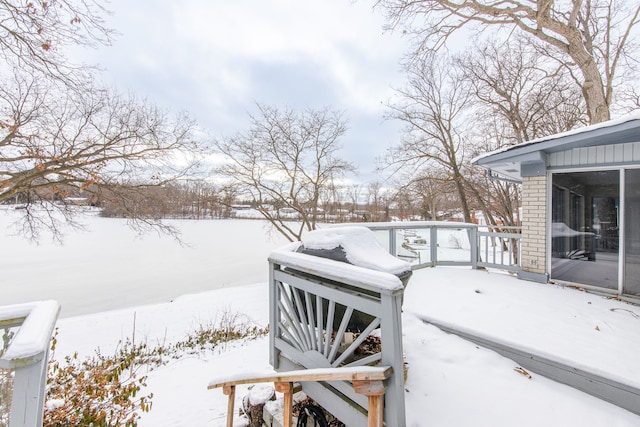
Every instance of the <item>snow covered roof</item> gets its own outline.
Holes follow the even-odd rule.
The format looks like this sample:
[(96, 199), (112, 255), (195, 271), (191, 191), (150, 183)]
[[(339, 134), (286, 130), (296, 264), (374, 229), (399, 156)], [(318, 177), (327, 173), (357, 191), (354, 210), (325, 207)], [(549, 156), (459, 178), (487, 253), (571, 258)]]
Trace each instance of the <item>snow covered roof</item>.
[(554, 152), (578, 148), (640, 141), (640, 111), (620, 117), (620, 118), (532, 140), (514, 146), (506, 147), (475, 157), (470, 163), (485, 168), (507, 178), (519, 181), (521, 177), (521, 168), (523, 164), (540, 164), (545, 162), (545, 155)]

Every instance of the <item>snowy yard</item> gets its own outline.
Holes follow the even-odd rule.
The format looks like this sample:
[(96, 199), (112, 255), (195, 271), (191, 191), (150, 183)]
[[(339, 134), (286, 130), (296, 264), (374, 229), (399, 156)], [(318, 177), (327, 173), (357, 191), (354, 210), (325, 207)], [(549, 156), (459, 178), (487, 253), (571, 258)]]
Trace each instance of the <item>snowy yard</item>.
[(178, 226), (185, 244), (181, 246), (172, 238), (151, 233), (140, 236), (127, 227), (124, 220), (97, 217), (95, 212), (79, 219), (86, 225), (83, 231), (68, 230), (62, 245), (52, 242), (46, 232), (37, 244), (15, 235), (15, 229), (11, 224), (16, 218), (16, 211), (0, 207), (0, 227), (6, 234), (0, 247), (3, 270), (0, 280), (3, 305), (30, 301), (34, 299), (56, 299), (62, 307), (61, 317), (73, 316), (135, 305), (170, 301), (180, 295), (220, 288), (263, 282), (268, 272), (267, 256), (274, 249), (286, 243), (286, 239), (276, 234), (267, 232), (264, 221), (236, 220), (167, 221), (172, 225)]
[[(640, 378), (636, 355), (640, 350), (640, 320), (629, 313), (640, 314), (638, 307), (571, 289), (523, 282), (504, 274), (474, 271), (467, 268), (440, 267), (416, 272), (407, 289), (403, 316), (404, 348), (409, 367), (406, 389), (407, 418), (409, 426), (557, 426), (640, 426), (640, 417), (571, 388), (554, 382), (531, 372), (531, 380), (514, 370), (517, 366), (514, 362), (422, 322), (421, 317), (436, 318), (468, 328), (481, 330), (506, 341), (521, 342), (555, 355), (576, 360), (576, 364), (599, 366), (603, 371), (633, 379)], [(138, 307), (60, 320), (59, 355), (78, 350), (87, 355), (98, 345), (107, 354), (118, 340), (131, 335), (135, 312), (137, 336), (151, 340), (177, 340), (201, 322), (206, 322), (225, 310), (248, 313), (257, 324), (265, 325), (268, 318), (267, 287), (265, 283), (184, 296), (171, 303)], [(268, 339), (264, 339), (230, 346), (222, 351), (179, 360), (151, 372), (149, 386), (154, 393), (153, 411), (142, 416), (141, 426), (223, 426), (227, 399), (220, 390), (206, 391), (210, 378), (234, 372), (268, 370)], [(246, 388), (239, 388), (238, 396), (246, 392)]]
[[(567, 288), (524, 282), (504, 273), (475, 271), (467, 267), (438, 267), (415, 272), (406, 291), (403, 318), (404, 350), (408, 364), (406, 390), (407, 420), (409, 426), (639, 426), (640, 417), (571, 388), (546, 379), (531, 371), (531, 380), (515, 370), (516, 363), (425, 323), (422, 319), (432, 319), (485, 334), (508, 343), (516, 343), (635, 384), (640, 383), (640, 365), (636, 362), (640, 349), (640, 307)], [(131, 271), (115, 268), (124, 261), (109, 239), (109, 233), (87, 233), (103, 267), (101, 274), (112, 282), (134, 280), (133, 286), (152, 280), (155, 287), (185, 294), (170, 302), (158, 303), (152, 291), (147, 306), (137, 299), (131, 308), (125, 291), (117, 291), (105, 307), (119, 306), (124, 308), (63, 318), (58, 321), (59, 333), (56, 358), (78, 351), (81, 356), (90, 354), (98, 347), (104, 355), (112, 353), (120, 340), (132, 336), (134, 325), (136, 341), (175, 342), (200, 325), (209, 323), (224, 312), (244, 313), (260, 326), (266, 325), (268, 317), (268, 293), (266, 275), (266, 255), (260, 263), (229, 266), (253, 277), (261, 277), (255, 284), (230, 287), (210, 291), (192, 290), (176, 277), (191, 275), (179, 263), (171, 264), (171, 273), (158, 274), (144, 264), (130, 277)], [(263, 338), (172, 361), (149, 373), (148, 389), (154, 393), (152, 411), (142, 415), (140, 426), (223, 426), (227, 399), (220, 390), (206, 390), (211, 378), (236, 372), (268, 370), (268, 338)], [(11, 290), (12, 282), (6, 279), (19, 277), (18, 270), (29, 276), (21, 282), (50, 282), (62, 300), (74, 301), (62, 279), (50, 276), (65, 268), (75, 279), (92, 273), (84, 263), (88, 258), (80, 252), (84, 245), (75, 243), (62, 248), (66, 257), (39, 258), (36, 269), (27, 270), (29, 262), (3, 262), (5, 273), (3, 289)], [(229, 221), (224, 232), (213, 235), (214, 222), (194, 223), (192, 235), (221, 240), (233, 238), (250, 245), (256, 231), (256, 222)], [(137, 249), (126, 251), (127, 256), (161, 257), (167, 247), (153, 237), (129, 242)], [(218, 284), (215, 271), (223, 268), (215, 259), (194, 249), (193, 255), (199, 263), (207, 263), (197, 272), (215, 288)], [(30, 299), (45, 299), (35, 287)], [(90, 226), (99, 228), (102, 220), (94, 219)], [(247, 388), (239, 387), (238, 398), (242, 397)], [(135, 267), (135, 259), (125, 261)], [(106, 239), (102, 244), (96, 236)]]

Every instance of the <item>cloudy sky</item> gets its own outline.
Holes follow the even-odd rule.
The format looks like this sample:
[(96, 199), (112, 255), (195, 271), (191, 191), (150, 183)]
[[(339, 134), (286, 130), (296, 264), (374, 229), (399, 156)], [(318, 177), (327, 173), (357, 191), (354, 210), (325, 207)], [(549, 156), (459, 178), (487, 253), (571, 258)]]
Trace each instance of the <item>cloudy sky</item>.
[(384, 102), (392, 96), (394, 87), (401, 87), (403, 78), (399, 63), (407, 42), (397, 34), (385, 33), (382, 28), (384, 23), (381, 12), (372, 8), (373, 0), (181, 0), (132, 1), (128, 0), (112, 0), (109, 8), (114, 14), (108, 18), (108, 25), (120, 33), (113, 45), (88, 53), (87, 60), (101, 64), (105, 82), (124, 92), (132, 92), (157, 104), (177, 111), (186, 110), (215, 137), (228, 136), (248, 127), (248, 114), (256, 112), (256, 103), (299, 109), (329, 106), (344, 112), (349, 124), (349, 130), (343, 139), (342, 157), (357, 164), (362, 182), (374, 180), (375, 159), (383, 155), (386, 147), (400, 139), (400, 124), (383, 120)]

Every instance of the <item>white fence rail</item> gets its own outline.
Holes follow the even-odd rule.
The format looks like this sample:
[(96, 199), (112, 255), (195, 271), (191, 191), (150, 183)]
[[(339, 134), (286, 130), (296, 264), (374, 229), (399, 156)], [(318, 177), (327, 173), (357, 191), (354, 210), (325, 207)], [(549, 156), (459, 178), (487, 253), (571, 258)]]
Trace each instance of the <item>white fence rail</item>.
[[(437, 221), (417, 221), (408, 222), (363, 223), (359, 224), (374, 231), (380, 242), (392, 255), (409, 261), (414, 269), (439, 266), (458, 266), (487, 267), (520, 272), (520, 245), (521, 235), (519, 227), (497, 226), (479, 226), (475, 224)], [(349, 226), (354, 224), (341, 224), (336, 226)]]
[[(325, 260), (319, 265), (315, 256), (298, 253), (294, 249), (274, 251), (270, 257), (270, 362), (277, 371), (289, 371), (303, 369), (354, 367), (376, 363), (392, 368), (392, 375), (386, 382), (384, 418), (387, 426), (405, 427), (405, 419), (401, 305), (404, 290), (401, 280), (392, 274), (375, 271), (337, 261)], [(302, 383), (303, 390), (347, 425), (358, 426), (367, 424), (367, 412), (369, 405), (366, 396), (354, 392), (353, 385), (340, 381), (331, 381), (324, 383)], [(365, 356), (356, 354), (360, 345), (375, 329), (380, 331), (380, 348)], [(352, 340), (346, 338), (350, 330), (358, 332)]]
[(490, 268), (503, 269), (516, 272), (521, 270), (521, 252), (520, 248), (521, 236), (521, 227), (493, 226), (489, 227), (480, 227), (477, 232), (478, 256), (477, 267), (486, 267)]
[(6, 370), (2, 377), (7, 382), (1, 385), (3, 390), (7, 390), (6, 396), (11, 396), (10, 402), (0, 401), (0, 425), (6, 425), (10, 427), (31, 427), (42, 426), (45, 394), (48, 355), (51, 337), (60, 309), (59, 304), (53, 300), (0, 307), (0, 329), (12, 332), (6, 344), (1, 348), (0, 361), (0, 369)]

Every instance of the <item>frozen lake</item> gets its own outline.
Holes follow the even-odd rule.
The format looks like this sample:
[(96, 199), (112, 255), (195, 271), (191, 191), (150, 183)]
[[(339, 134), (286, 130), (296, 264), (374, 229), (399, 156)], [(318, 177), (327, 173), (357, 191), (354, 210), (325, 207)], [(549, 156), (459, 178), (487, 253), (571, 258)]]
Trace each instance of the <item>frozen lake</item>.
[(0, 305), (47, 299), (56, 299), (62, 306), (61, 318), (151, 303), (167, 302), (181, 295), (228, 287), (264, 282), (266, 287), (268, 276), (267, 257), (272, 250), (287, 243), (284, 238), (268, 231), (266, 222), (257, 220), (176, 220), (167, 222), (179, 227), (188, 246), (182, 246), (169, 236), (159, 236), (155, 233), (139, 236), (127, 226), (125, 220), (102, 218), (92, 215), (81, 218), (87, 231), (71, 231), (65, 236), (63, 245), (52, 243), (49, 235), (44, 234), (38, 245), (14, 234), (11, 224), (16, 218), (16, 212), (5, 208), (0, 213), (3, 235), (0, 250)]

